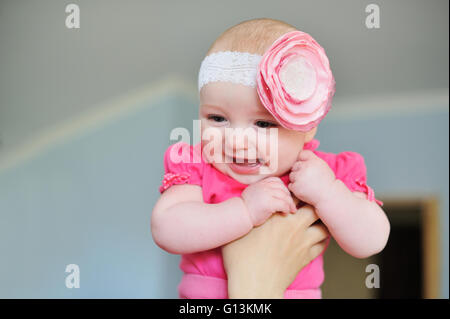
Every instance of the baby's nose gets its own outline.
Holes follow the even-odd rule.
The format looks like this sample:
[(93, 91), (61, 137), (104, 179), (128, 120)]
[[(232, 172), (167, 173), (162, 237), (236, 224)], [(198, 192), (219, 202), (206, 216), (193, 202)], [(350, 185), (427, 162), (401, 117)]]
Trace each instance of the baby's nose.
[(237, 128), (229, 129), (227, 128), (225, 136), (225, 143), (227, 146), (227, 150), (231, 150), (235, 153), (245, 151), (255, 147), (256, 143), (256, 132), (251, 129), (247, 129)]

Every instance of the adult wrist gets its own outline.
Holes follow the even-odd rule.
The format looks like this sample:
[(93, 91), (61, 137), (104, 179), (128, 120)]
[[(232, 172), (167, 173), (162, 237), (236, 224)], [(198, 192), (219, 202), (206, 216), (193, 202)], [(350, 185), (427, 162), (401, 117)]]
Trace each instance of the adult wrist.
[(284, 289), (278, 286), (272, 286), (272, 287), (265, 282), (253, 282), (247, 278), (240, 280), (232, 276), (228, 276), (228, 295), (229, 299), (284, 299)]

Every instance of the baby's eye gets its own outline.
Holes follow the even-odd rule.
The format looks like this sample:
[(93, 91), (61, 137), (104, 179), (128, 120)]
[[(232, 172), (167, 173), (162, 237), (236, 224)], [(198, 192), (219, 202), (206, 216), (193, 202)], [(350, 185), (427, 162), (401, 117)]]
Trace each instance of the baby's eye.
[(265, 121), (258, 121), (254, 124), (257, 126), (261, 128), (263, 128), (276, 127), (277, 125), (273, 123)]
[(210, 120), (212, 120), (216, 122), (222, 122), (226, 120), (224, 117), (217, 115), (209, 115), (208, 118)]

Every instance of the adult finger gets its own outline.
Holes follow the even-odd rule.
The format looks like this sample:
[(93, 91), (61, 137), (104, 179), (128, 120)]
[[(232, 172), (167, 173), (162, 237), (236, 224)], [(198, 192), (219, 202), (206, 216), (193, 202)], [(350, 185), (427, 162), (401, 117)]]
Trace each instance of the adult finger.
[(326, 226), (321, 222), (318, 223), (313, 225), (308, 228), (307, 231), (308, 237), (312, 244), (320, 242), (325, 239), (329, 236), (329, 232)]
[(317, 257), (323, 252), (326, 247), (328, 243), (328, 240), (326, 239), (312, 246), (309, 251), (311, 260)]
[(296, 211), (298, 212), (296, 213), (300, 214), (299, 218), (300, 218), (303, 224), (308, 227), (318, 220), (319, 218), (315, 212), (314, 207), (310, 205), (305, 205)]

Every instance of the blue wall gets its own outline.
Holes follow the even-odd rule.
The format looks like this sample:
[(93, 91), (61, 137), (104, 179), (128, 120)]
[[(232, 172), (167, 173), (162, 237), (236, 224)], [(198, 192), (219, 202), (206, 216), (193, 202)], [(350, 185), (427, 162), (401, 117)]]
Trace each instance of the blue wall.
[[(150, 212), (159, 194), (158, 189), (163, 171), (162, 154), (169, 143), (169, 133), (173, 127), (192, 128), (192, 119), (197, 116), (196, 102), (177, 94), (150, 102), (111, 122), (80, 133), (50, 147), (0, 174), (0, 298), (177, 298), (176, 287), (181, 277), (178, 267), (179, 257), (164, 252), (153, 243), (150, 231)], [(357, 151), (364, 155), (368, 169), (368, 181), (378, 194), (393, 196), (397, 194), (437, 195), (441, 201), (442, 251), (443, 255), (441, 296), (448, 298), (448, 165), (449, 161), (448, 138), (448, 110), (435, 113), (347, 120), (333, 119), (332, 115), (321, 124), (318, 135), (321, 142), (320, 150), (335, 152), (346, 150)], [(81, 289), (66, 289), (65, 284), (65, 267), (69, 264), (80, 265)]]
[[(150, 217), (152, 208), (159, 194), (158, 190), (163, 172), (162, 154), (170, 142), (168, 137), (171, 129), (177, 126), (192, 127), (191, 119), (196, 113), (195, 105), (176, 97), (161, 99), (102, 127), (80, 134), (52, 147), (40, 154), (0, 175), (0, 249), (2, 253), (0, 265), (0, 298), (64, 298), (68, 297), (85, 298), (177, 298), (176, 287), (181, 277), (178, 267), (179, 257), (163, 251), (153, 243), (150, 231)], [(80, 266), (80, 289), (66, 289), (65, 284), (65, 266), (72, 263)]]

